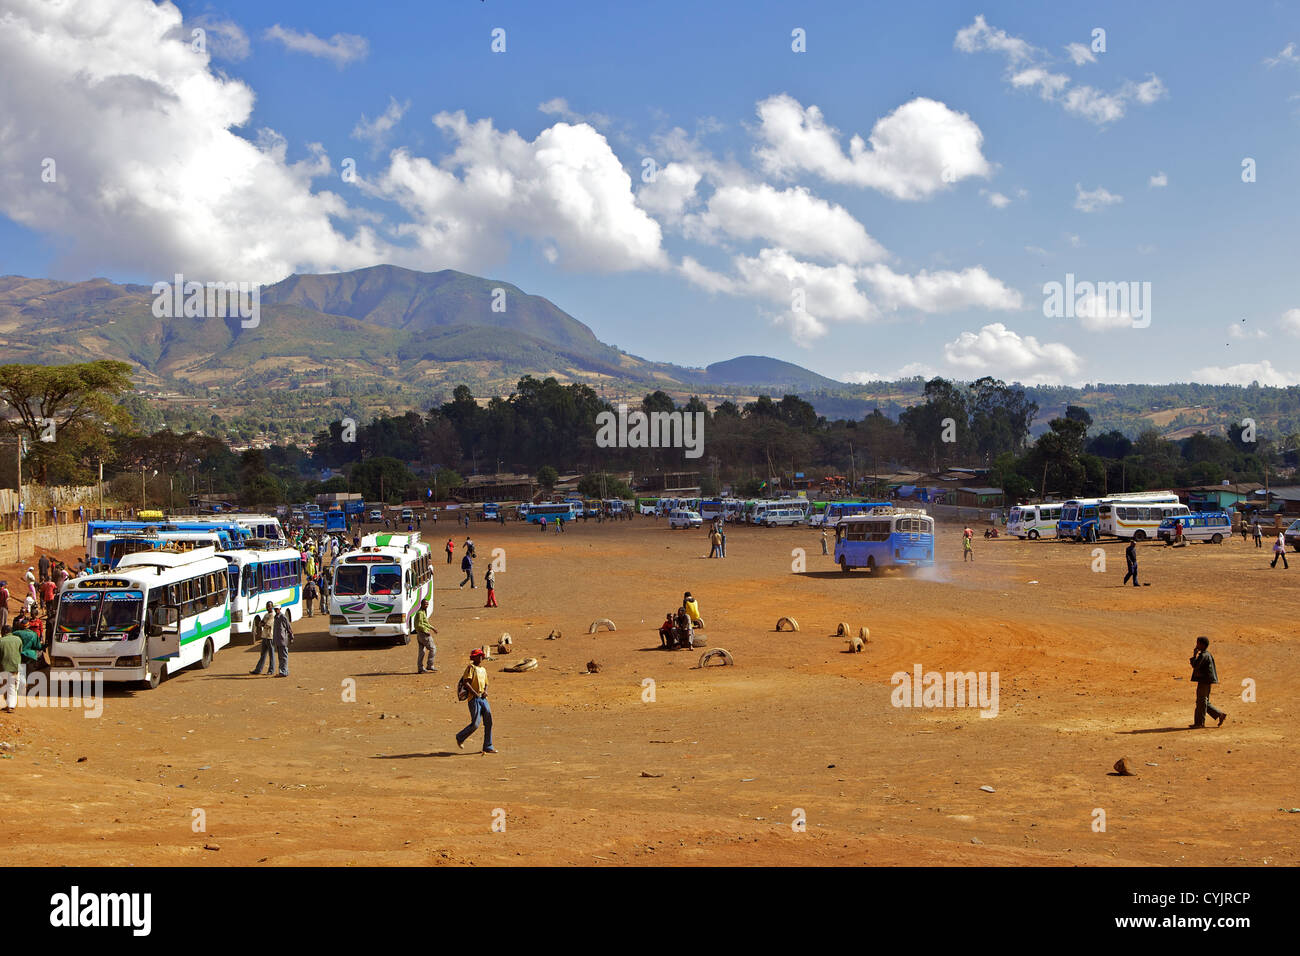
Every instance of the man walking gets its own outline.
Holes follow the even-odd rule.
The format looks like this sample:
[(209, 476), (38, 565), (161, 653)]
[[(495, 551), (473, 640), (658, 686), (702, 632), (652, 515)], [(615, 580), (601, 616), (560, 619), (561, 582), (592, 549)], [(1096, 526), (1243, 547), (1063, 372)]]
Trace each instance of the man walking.
[(455, 735), (458, 748), (463, 749), (465, 740), (474, 733), (481, 720), (484, 728), (484, 738), (482, 752), (486, 754), (493, 754), (497, 753), (493, 745), (493, 717), (487, 698), (488, 674), (482, 663), (485, 656), (483, 649), (474, 649), (470, 655), (470, 663), (458, 685), (468, 693), (468, 705), (471, 722)]
[(484, 607), (498, 607), (495, 595), (495, 571), (490, 563), (485, 574), (485, 585), (487, 589), (487, 600)]
[(8, 624), (9, 606), (11, 595), (8, 589), (6, 580), (0, 580), (0, 631)]
[[(432, 637), (437, 631), (436, 627), (432, 625), (427, 616), (428, 599), (422, 599), (413, 622), (413, 626), (417, 636), (417, 674), (428, 673), (433, 673), (437, 671), (434, 662), (437, 649)], [(427, 652), (427, 666), (425, 659)]]
[(973, 531), (968, 528), (964, 530), (963, 539), (963, 563), (969, 560), (973, 562)]
[(1127, 571), (1121, 586), (1127, 584), (1131, 576), (1133, 583), (1133, 587), (1139, 587), (1138, 576), (1138, 565), (1136, 545), (1136, 539), (1130, 539), (1125, 551), (1125, 556)]
[(38, 560), (39, 576), (39, 581), (43, 582), (50, 579), (51, 565), (49, 557), (43, 553)]
[(465, 577), (458, 586), (462, 588), (468, 582), (473, 590), (476, 586), (473, 577), (473, 559), (468, 551), (462, 556), (461, 568), (465, 573)]
[(309, 577), (303, 590), (303, 597), (306, 616), (310, 618), (313, 616), (313, 604), (317, 599), (319, 592), (314, 577)]
[(1204, 728), (1206, 714), (1217, 720), (1218, 726), (1222, 726), (1228, 715), (1214, 706), (1210, 701), (1211, 688), (1218, 683), (1217, 671), (1213, 657), (1208, 650), (1209, 641), (1207, 637), (1201, 636), (1196, 639), (1196, 647), (1189, 662), (1192, 666), (1192, 680), (1196, 685), (1196, 704), (1193, 723), (1189, 729), (1197, 729)]
[(708, 557), (712, 559), (720, 556), (720, 536), (715, 524), (711, 530), (709, 536), (711, 547)]
[(272, 642), (278, 661), (277, 677), (289, 677), (288, 663), (289, 647), (293, 640), (293, 636), (290, 619), (287, 614), (272, 601), (267, 601), (267, 611), (272, 617), (271, 625), (272, 631)]
[(820, 533), (822, 554), (824, 556), (829, 555), (827, 535), (824, 526)]
[(1262, 548), (1262, 530), (1258, 518), (1255, 518), (1253, 525), (1253, 534), (1255, 546), (1258, 548)]
[(1271, 568), (1275, 568), (1280, 557), (1285, 569), (1289, 569), (1285, 552), (1285, 541), (1283, 532), (1279, 532), (1272, 548), (1274, 556), (1270, 566)]
[(18, 691), (23, 679), (24, 665), (22, 655), (22, 641), (18, 634), (6, 628), (0, 638), (0, 687), (3, 691), (4, 713), (13, 713), (18, 701)]
[(448, 537), (445, 547), (447, 558), (446, 563), (451, 564), (453, 560), (454, 544), (452, 539)]

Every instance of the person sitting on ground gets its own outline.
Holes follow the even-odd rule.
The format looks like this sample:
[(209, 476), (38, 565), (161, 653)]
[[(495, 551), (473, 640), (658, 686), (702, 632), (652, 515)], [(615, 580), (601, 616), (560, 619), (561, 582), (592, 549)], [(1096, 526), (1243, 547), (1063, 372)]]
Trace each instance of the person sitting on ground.
[(693, 631), (691, 617), (684, 606), (677, 611), (675, 632), (676, 646), (689, 649), (693, 646)]
[(673, 612), (667, 612), (665, 622), (660, 626), (659, 631), (661, 642), (661, 648), (671, 649), (674, 642), (674, 635), (675, 625)]
[(703, 628), (704, 624), (700, 616), (697, 600), (693, 596), (688, 590), (683, 597), (683, 607), (688, 614), (694, 627)]

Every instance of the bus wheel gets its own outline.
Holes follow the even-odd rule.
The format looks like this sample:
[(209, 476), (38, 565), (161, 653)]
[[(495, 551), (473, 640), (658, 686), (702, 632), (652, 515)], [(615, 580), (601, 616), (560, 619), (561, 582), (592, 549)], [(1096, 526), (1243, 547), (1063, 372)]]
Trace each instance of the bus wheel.
[(1139, 529), (1134, 532), (1134, 540), (1140, 542), (1146, 540), (1146, 534), (1144, 530)]
[(349, 638), (338, 636), (337, 638), (338, 644), (340, 648), (344, 648), (348, 647), (350, 642)]
[(1039, 533), (1035, 530), (1029, 530), (1027, 537), (1031, 540), (1036, 540), (1040, 537)]
[(147, 671), (148, 676), (142, 681), (146, 689), (156, 689), (167, 677), (167, 665), (163, 664), (159, 671), (155, 673), (151, 666)]
[(869, 556), (866, 566), (867, 573), (874, 575), (876, 572), (876, 564), (873, 556)]
[(1211, 543), (1218, 544), (1222, 543), (1223, 538), (1220, 533), (1216, 533), (1211, 537)]
[(211, 666), (214, 655), (214, 650), (211, 638), (208, 638), (205, 642), (203, 649), (202, 655), (198, 663), (199, 669), (207, 669)]
[(842, 572), (849, 573), (850, 569), (849, 565), (845, 556), (841, 556), (840, 561), (840, 565)]
[(409, 645), (411, 637), (409, 633), (404, 633), (396, 639), (395, 644), (400, 645)]

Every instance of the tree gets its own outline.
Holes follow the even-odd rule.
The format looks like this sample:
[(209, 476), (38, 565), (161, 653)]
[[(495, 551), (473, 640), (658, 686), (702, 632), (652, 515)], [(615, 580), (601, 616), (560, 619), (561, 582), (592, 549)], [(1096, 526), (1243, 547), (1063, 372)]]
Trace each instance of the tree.
[(633, 498), (633, 491), (623, 479), (602, 472), (583, 475), (579, 480), (578, 485), (579, 492), (585, 498), (597, 499), (610, 498)]
[(115, 400), (132, 388), (130, 363), (105, 360), (60, 366), (0, 365), (0, 398), (17, 413), (17, 421), (5, 420), (2, 425), (5, 432), (27, 439), (29, 467), (32, 478), (43, 483), (91, 480), (90, 461), (104, 458), (109, 451), (112, 431), (125, 432), (133, 425), (129, 413)]
[(555, 485), (558, 481), (559, 475), (556, 469), (549, 465), (543, 465), (538, 471), (536, 477), (538, 484), (549, 493), (553, 490)]

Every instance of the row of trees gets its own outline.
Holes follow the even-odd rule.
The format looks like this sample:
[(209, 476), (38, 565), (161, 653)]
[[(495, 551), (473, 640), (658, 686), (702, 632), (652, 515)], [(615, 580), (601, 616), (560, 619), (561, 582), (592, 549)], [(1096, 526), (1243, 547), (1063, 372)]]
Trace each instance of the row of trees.
[[(1227, 438), (1203, 433), (1172, 443), (1148, 428), (1132, 439), (1115, 429), (1091, 435), (1091, 413), (1072, 404), (1032, 443), (1029, 429), (1039, 408), (1024, 388), (986, 377), (965, 385), (936, 377), (925, 384), (921, 400), (902, 411), (896, 422), (876, 409), (859, 419), (828, 420), (798, 395), (721, 403), (712, 411), (696, 396), (679, 406), (662, 390), (647, 394), (634, 410), (699, 415), (703, 423), (703, 455), (687, 458), (685, 449), (600, 447), (598, 415), (616, 410), (587, 386), (524, 376), (510, 395), (480, 402), (466, 385), (426, 413), (383, 414), (364, 424), (343, 418), (317, 433), (309, 449), (288, 443), (235, 455), (223, 440), (196, 430), (140, 429), (129, 410), (135, 398), (129, 364), (107, 361), (68, 366), (0, 366), (0, 397), (12, 410), (3, 425), (10, 438), (23, 439), (25, 478), (51, 484), (89, 484), (102, 464), (120, 498), (160, 504), (175, 504), (196, 492), (215, 492), (249, 504), (295, 503), (327, 490), (360, 492), (366, 499), (395, 501), (452, 492), (468, 473), (507, 471), (531, 473), (544, 488), (555, 484), (560, 469), (585, 475), (582, 492), (593, 496), (628, 492), (618, 474), (698, 470), (707, 494), (727, 484), (755, 494), (770, 476), (791, 472), (843, 474), (988, 465), (991, 482), (1016, 498), (1045, 494), (1073, 495), (1213, 483), (1226, 479), (1261, 482), (1268, 471), (1300, 463), (1300, 436), (1256, 442), (1246, 429), (1231, 429)], [(14, 457), (0, 454), (0, 479), (13, 483)], [(322, 481), (322, 471), (343, 472)]]

